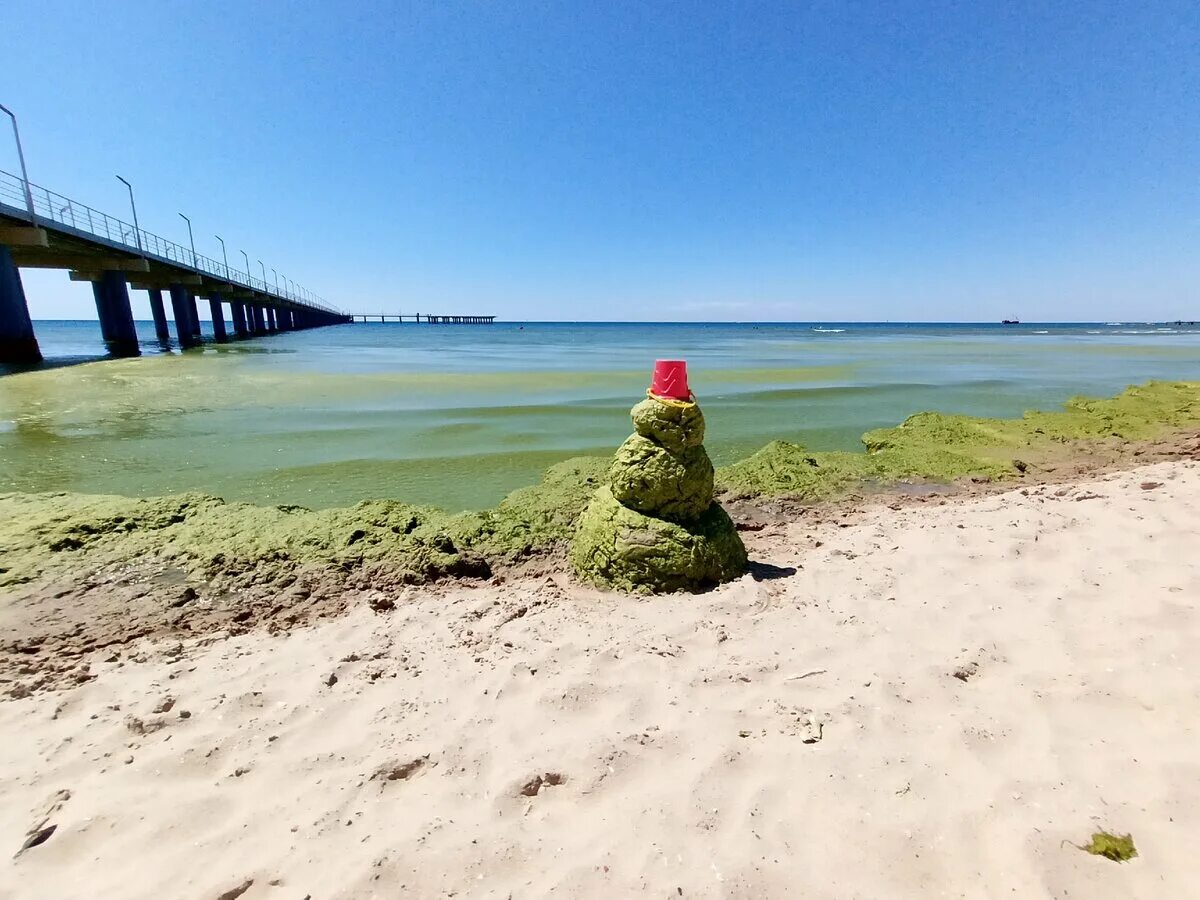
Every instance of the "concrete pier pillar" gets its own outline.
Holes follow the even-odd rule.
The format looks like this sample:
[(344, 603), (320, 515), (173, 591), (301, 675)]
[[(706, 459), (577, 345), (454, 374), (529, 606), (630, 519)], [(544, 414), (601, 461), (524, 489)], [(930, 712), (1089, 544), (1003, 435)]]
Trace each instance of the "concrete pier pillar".
[(0, 245), (0, 363), (30, 364), (40, 362), (43, 358), (35, 336), (19, 271), (13, 261), (8, 247)]
[(244, 304), (237, 302), (231, 302), (231, 313), (234, 326), (235, 335), (239, 338), (247, 337), (248, 333), (246, 318), (246, 312)]
[(214, 339), (221, 344), (227, 341), (227, 336), (221, 295), (213, 294), (209, 298), (210, 311), (213, 323)]
[(123, 273), (118, 271), (105, 271), (98, 282), (93, 282), (93, 290), (103, 337), (110, 353), (115, 356), (135, 356), (141, 354), (128, 293), (128, 287)]
[(152, 314), (155, 326), (156, 336), (159, 343), (165, 346), (170, 345), (170, 336), (161, 289), (150, 289), (148, 292)]
[(253, 304), (251, 307), (253, 323), (253, 332), (257, 335), (265, 334), (266, 330), (262, 307)]
[(274, 332), (278, 331), (278, 324), (276, 316), (276, 312), (273, 307), (269, 307), (266, 309), (267, 321), (267, 331)]
[(179, 345), (183, 348), (195, 346), (199, 343), (197, 336), (197, 327), (193, 325), (192, 315), (195, 307), (194, 298), (183, 285), (171, 285), (169, 290)]
[(279, 314), (281, 318), (280, 322), (280, 326), (282, 330), (292, 331), (294, 328), (292, 317), (292, 312), (289, 310), (280, 310)]
[(92, 288), (103, 341), (107, 345), (112, 338), (111, 323), (110, 317), (106, 315), (105, 307), (107, 302), (103, 284), (100, 280), (91, 283)]
[(201, 337), (201, 329), (196, 298), (195, 295), (189, 292), (188, 297), (190, 316), (190, 321), (192, 329), (192, 334), (198, 341)]

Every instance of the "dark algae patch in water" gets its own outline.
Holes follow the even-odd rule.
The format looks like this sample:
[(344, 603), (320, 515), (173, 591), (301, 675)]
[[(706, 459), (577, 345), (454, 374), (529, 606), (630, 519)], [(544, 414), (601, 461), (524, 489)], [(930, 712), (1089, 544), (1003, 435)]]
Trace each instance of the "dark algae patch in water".
[(1106, 831), (1098, 831), (1092, 835), (1090, 843), (1079, 847), (1086, 852), (1103, 857), (1116, 862), (1126, 862), (1138, 856), (1138, 852), (1130, 834), (1120, 835), (1113, 834)]
[[(580, 457), (550, 467), (539, 484), (517, 490), (492, 509), (455, 515), (394, 500), (371, 500), (341, 509), (311, 510), (295, 506), (261, 507), (194, 493), (146, 499), (66, 493), (0, 495), (0, 589), (40, 581), (87, 582), (87, 571), (120, 565), (144, 565), (151, 559), (173, 566), (184, 578), (201, 579), (227, 590), (289, 586), (315, 572), (363, 588), (425, 583), (448, 577), (487, 577), (496, 569), (567, 544), (596, 489), (607, 482), (611, 458)], [(814, 500), (835, 497), (867, 482), (886, 483), (911, 478), (944, 481), (973, 476), (1000, 478), (1015, 475), (1026, 459), (1047, 458), (1100, 440), (1144, 440), (1200, 424), (1200, 383), (1149, 383), (1105, 400), (1074, 399), (1060, 412), (1032, 412), (1014, 421), (932, 413), (917, 414), (896, 427), (869, 432), (863, 437), (866, 453), (810, 452), (796, 444), (776, 440), (742, 462), (716, 470), (717, 489), (747, 497), (785, 495)]]

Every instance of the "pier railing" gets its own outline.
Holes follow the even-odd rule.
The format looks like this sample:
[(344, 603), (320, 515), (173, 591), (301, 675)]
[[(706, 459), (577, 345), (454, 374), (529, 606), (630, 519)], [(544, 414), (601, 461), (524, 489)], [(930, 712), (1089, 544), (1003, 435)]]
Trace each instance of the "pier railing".
[[(294, 291), (284, 286), (270, 284), (250, 274), (231, 267), (224, 262), (193, 252), (190, 247), (186, 247), (30, 182), (29, 189), (35, 214), (40, 222), (47, 222), (75, 232), (101, 239), (124, 248), (209, 275), (306, 306), (332, 313), (341, 312), (308, 292)], [(21, 211), (27, 210), (24, 180), (0, 169), (0, 204)]]

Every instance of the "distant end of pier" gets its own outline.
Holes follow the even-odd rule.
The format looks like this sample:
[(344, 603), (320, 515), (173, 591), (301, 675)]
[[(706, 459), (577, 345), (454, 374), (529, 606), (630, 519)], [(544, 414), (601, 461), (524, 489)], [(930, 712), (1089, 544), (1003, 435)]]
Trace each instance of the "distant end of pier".
[(489, 325), (494, 323), (496, 316), (492, 315), (439, 315), (415, 313), (411, 314), (351, 314), (352, 320), (356, 322), (403, 322), (408, 321), (417, 323), (424, 322), (432, 324), (482, 324)]

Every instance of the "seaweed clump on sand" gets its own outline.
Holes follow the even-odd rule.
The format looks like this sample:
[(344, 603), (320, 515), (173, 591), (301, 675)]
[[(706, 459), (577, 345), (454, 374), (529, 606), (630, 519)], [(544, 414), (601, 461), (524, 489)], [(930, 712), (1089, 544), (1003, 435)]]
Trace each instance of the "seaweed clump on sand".
[(1118, 835), (1104, 831), (1099, 831), (1092, 834), (1090, 843), (1078, 848), (1088, 853), (1100, 856), (1116, 862), (1125, 862), (1138, 856), (1138, 852), (1133, 841), (1131, 834)]
[(714, 469), (704, 448), (704, 417), (695, 401), (651, 395), (630, 411), (636, 431), (618, 448), (608, 474), (608, 482), (598, 490), (582, 516), (570, 550), (570, 560), (579, 578), (599, 586), (638, 592), (695, 591), (727, 581), (744, 573), (748, 564), (745, 548), (727, 512), (713, 499)]

